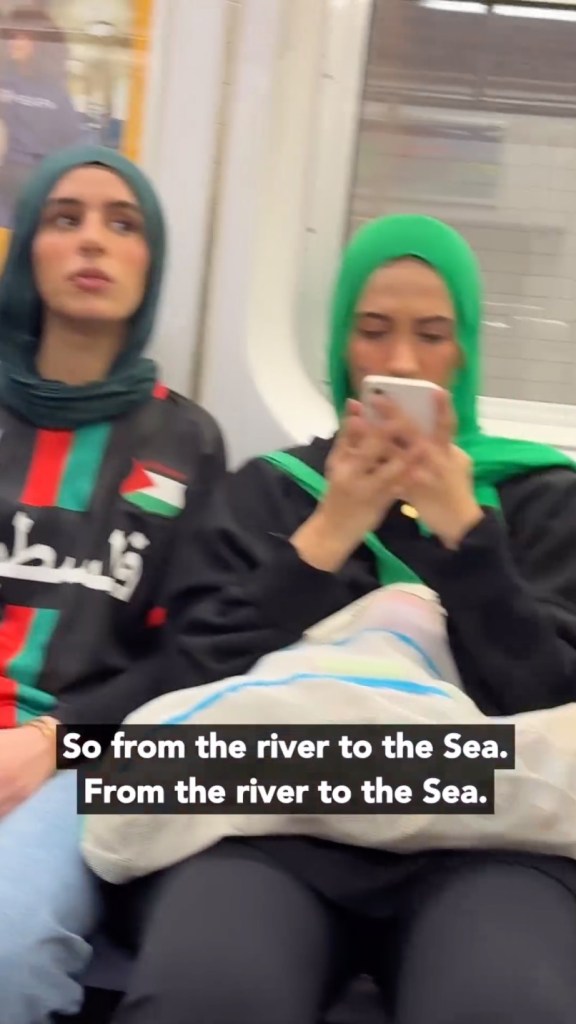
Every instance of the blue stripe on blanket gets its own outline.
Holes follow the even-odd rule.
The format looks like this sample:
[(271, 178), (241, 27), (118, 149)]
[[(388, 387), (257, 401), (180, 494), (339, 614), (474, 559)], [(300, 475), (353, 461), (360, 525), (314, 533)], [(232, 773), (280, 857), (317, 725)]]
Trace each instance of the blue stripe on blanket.
[(442, 679), (440, 671), (434, 662), (425, 650), (411, 637), (403, 633), (397, 631), (374, 627), (361, 630), (349, 637), (346, 637), (340, 640), (331, 641), (330, 645), (343, 647), (357, 641), (362, 635), (379, 634), (391, 636), (410, 648), (419, 656), (426, 666), (436, 679)]
[(381, 679), (369, 677), (329, 674), (312, 674), (300, 673), (283, 679), (271, 680), (256, 680), (244, 681), (232, 684), (224, 689), (205, 698), (185, 711), (162, 722), (163, 725), (178, 725), (184, 723), (195, 715), (213, 706), (221, 700), (230, 695), (238, 693), (246, 689), (282, 686), (289, 685), (306, 680), (334, 680), (377, 689), (385, 689), (414, 694), (425, 695), (433, 695), (451, 699), (448, 693), (435, 686), (417, 683), (408, 680), (390, 679)]

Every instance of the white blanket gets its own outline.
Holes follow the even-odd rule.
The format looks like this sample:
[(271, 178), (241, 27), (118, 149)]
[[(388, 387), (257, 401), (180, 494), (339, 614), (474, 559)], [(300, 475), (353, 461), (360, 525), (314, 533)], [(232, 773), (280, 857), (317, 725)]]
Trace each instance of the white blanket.
[(192, 723), (199, 726), (232, 724), (437, 725), (483, 725), (500, 721), (516, 725), (516, 768), (496, 772), (494, 815), (390, 813), (365, 815), (216, 813), (88, 815), (82, 846), (86, 861), (99, 876), (112, 883), (122, 883), (169, 866), (211, 846), (227, 836), (306, 835), (354, 845), (406, 852), (437, 848), (504, 848), (576, 857), (576, 705), (500, 719), (488, 719), (463, 692), (448, 645), (443, 611), (433, 594), (424, 587), (389, 587), (377, 591), (309, 631), (300, 644), (262, 658), (248, 675), (169, 694), (146, 705), (126, 719), (126, 724)]

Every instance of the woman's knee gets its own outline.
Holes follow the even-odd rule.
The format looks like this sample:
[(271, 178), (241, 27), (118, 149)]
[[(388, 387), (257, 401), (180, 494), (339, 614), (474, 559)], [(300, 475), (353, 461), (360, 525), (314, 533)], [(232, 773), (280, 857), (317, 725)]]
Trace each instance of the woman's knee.
[(477, 861), (441, 881), (438, 877), (412, 917), (403, 951), (399, 990), (399, 1024), (417, 1024), (424, 1019), (429, 1024), (506, 1024), (515, 1020), (527, 1024), (568, 1024), (576, 1019), (576, 900), (555, 880), (525, 866)]
[(487, 975), (479, 971), (476, 984), (463, 986), (455, 976), (453, 988), (436, 993), (433, 989), (421, 994), (420, 1000), (417, 991), (398, 1015), (398, 1024), (421, 1024), (422, 1020), (429, 1024), (509, 1024), (516, 1021), (526, 1024), (572, 1024), (576, 1018), (576, 984), (568, 988), (561, 980), (551, 975), (544, 977), (544, 972), (519, 978), (512, 973), (506, 976), (502, 973)]
[[(265, 910), (271, 924), (266, 945), (262, 940), (262, 932), (248, 916), (230, 915), (223, 921), (219, 936), (209, 924), (202, 943), (203, 924), (199, 916), (197, 929), (188, 928), (170, 943), (165, 934), (162, 942), (152, 926), (141, 950), (127, 995), (113, 1024), (190, 1024), (191, 1019), (207, 1024), (316, 1024), (325, 996), (331, 985), (331, 969), (334, 965), (329, 940), (313, 932), (300, 943), (293, 930), (282, 927), (281, 914), (273, 928), (274, 905)], [(256, 904), (252, 912), (256, 918), (261, 917)]]
[(90, 960), (91, 950), (87, 940), (96, 925), (99, 911), (96, 884), (82, 860), (77, 847), (73, 778), (60, 776), (54, 779), (0, 823), (0, 1020), (16, 1024), (24, 1024), (49, 1019), (52, 1013), (73, 1014), (81, 1008), (83, 997), (82, 985), (77, 981)]
[(296, 978), (294, 985), (276, 984), (277, 979), (267, 974), (265, 966), (254, 963), (254, 969), (240, 977), (233, 965), (219, 965), (218, 977), (190, 964), (185, 976), (181, 972), (175, 976), (137, 981), (114, 1018), (114, 1024), (155, 1024), (160, 1021), (164, 1024), (187, 1024), (197, 1020), (205, 1024), (316, 1024), (320, 1008), (308, 989), (300, 987)]
[(196, 1019), (206, 1024), (301, 1024), (314, 1023), (341, 957), (339, 921), (307, 889), (265, 858), (241, 845), (231, 844), (183, 863), (171, 872), (152, 893), (152, 903), (144, 917), (144, 936), (129, 992), (114, 1024), (147, 1024), (160, 1019), (165, 1024), (186, 1024)]

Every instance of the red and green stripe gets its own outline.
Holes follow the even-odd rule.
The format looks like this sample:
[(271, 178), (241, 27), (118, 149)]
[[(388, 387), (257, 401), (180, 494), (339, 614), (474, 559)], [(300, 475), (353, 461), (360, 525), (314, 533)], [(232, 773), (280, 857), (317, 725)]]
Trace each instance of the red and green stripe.
[[(82, 428), (75, 432), (39, 430), (36, 434), (35, 445), (20, 502), (31, 507), (54, 507), (75, 512), (84, 512), (89, 508), (110, 437), (110, 424), (97, 424)], [(6, 606), (0, 630), (0, 728), (17, 725), (51, 709), (55, 703), (55, 698), (37, 688), (49, 645), (58, 623), (60, 612), (55, 609)]]
[(0, 662), (3, 671), (0, 677), (0, 728), (21, 724), (39, 714), (46, 713), (54, 706), (55, 699), (37, 688), (37, 684), (47, 649), (57, 623), (59, 612), (53, 609), (36, 609), (9, 605), (5, 608), (0, 637)]
[(37, 507), (55, 507), (76, 512), (86, 512), (92, 498), (112, 428), (108, 423), (86, 426), (75, 432), (39, 430), (21, 500), (22, 504)]

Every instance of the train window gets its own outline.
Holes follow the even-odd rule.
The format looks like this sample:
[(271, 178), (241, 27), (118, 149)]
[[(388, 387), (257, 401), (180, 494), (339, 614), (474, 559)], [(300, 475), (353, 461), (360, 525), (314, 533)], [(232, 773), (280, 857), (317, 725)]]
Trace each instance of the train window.
[(334, 3), (327, 27), (316, 150), (306, 225), (306, 246), (299, 314), (299, 335), (302, 359), (319, 389), (325, 390), (324, 347), (327, 299), (340, 245), (361, 222), (384, 213), (423, 212), (445, 219), (464, 234), (478, 254), (485, 278), (484, 369), (484, 406), (492, 419), (534, 423), (534, 416), (546, 427), (576, 427), (576, 10), (567, 6), (484, 3), (480, 0), (359, 0), (355, 3)]

